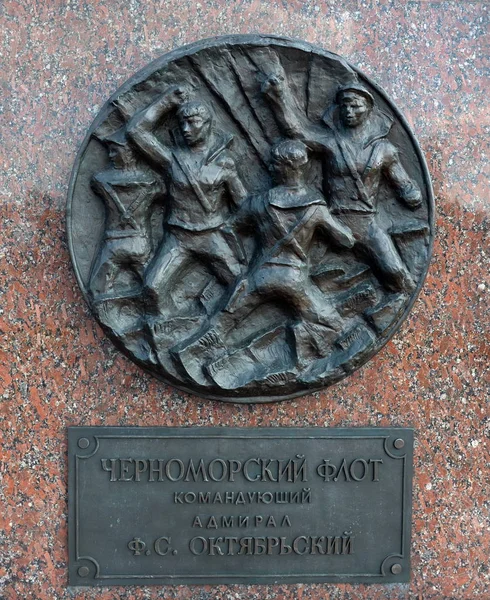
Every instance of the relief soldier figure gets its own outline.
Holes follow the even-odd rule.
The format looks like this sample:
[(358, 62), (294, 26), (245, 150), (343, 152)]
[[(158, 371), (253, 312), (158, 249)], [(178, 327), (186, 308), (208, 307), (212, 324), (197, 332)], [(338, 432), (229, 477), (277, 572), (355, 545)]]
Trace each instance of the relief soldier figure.
[[(98, 319), (126, 353), (152, 373), (181, 388), (213, 398), (240, 402), (269, 401), (295, 396), (334, 383), (364, 363), (386, 343), (406, 315), (423, 280), (429, 260), (433, 222), (432, 196), (425, 163), (410, 130), (388, 98), (368, 82), (361, 85), (355, 70), (337, 56), (297, 41), (259, 36), (241, 36), (196, 44), (156, 63), (126, 85), (105, 106), (85, 142), (75, 168), (69, 208), (70, 248), (80, 283)], [(96, 167), (102, 156), (100, 142), (109, 152), (110, 166)], [(90, 230), (89, 211), (98, 217)]]
[(373, 95), (364, 87), (356, 83), (344, 86), (337, 92), (333, 106), (324, 113), (323, 121), (326, 131), (303, 124), (295, 113), (285, 78), (281, 75), (271, 75), (261, 87), (274, 106), (277, 118), (283, 129), (295, 137), (303, 139), (308, 146), (322, 155), (324, 164), (324, 188), (333, 214), (352, 230), (356, 240), (355, 251), (372, 265), (380, 280), (390, 290), (411, 292), (415, 286), (412, 276), (401, 259), (390, 237), (378, 224), (376, 219), (380, 181), (384, 177), (395, 190), (399, 199), (410, 209), (417, 209), (421, 204), (421, 193), (417, 186), (409, 177), (401, 164), (396, 148), (387, 139), (393, 120), (376, 108)]
[[(162, 173), (168, 184), (168, 202), (164, 239), (145, 275), (145, 290), (148, 310), (161, 320), (165, 320), (165, 301), (168, 296), (168, 288), (189, 262), (194, 261), (204, 263), (220, 282), (231, 284), (241, 272), (239, 247), (233, 236), (223, 231), (224, 225), (231, 212), (239, 207), (246, 194), (236, 169), (229, 147), (233, 136), (215, 131), (211, 110), (203, 101), (189, 101), (187, 90), (182, 86), (173, 86), (149, 106), (136, 114), (128, 123), (127, 133), (135, 147), (144, 155), (157, 172)], [(160, 141), (153, 131), (167, 114), (176, 110), (180, 130), (173, 131), (174, 145), (170, 147)]]
[(156, 176), (137, 168), (134, 153), (127, 140), (123, 127), (111, 135), (99, 138), (108, 148), (113, 167), (95, 174), (92, 180), (92, 188), (104, 201), (106, 210), (104, 239), (91, 271), (89, 287), (95, 302), (108, 301), (140, 293), (144, 272), (152, 254), (152, 242), (150, 232), (150, 207), (162, 193), (162, 187)]

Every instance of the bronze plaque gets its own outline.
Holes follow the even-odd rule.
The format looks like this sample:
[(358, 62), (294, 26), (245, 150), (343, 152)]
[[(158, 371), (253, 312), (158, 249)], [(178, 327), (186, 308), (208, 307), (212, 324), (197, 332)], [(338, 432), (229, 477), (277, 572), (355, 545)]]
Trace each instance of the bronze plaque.
[(396, 428), (326, 429), (151, 428), (69, 427), (69, 580), (71, 585), (182, 584), (333, 582), (396, 583), (409, 581), (413, 430)]
[(432, 248), (434, 209), (430, 180), (423, 155), (403, 115), (381, 89), (339, 56), (300, 41), (271, 36), (247, 35), (211, 39), (178, 49), (152, 63), (122, 86), (103, 107), (88, 132), (74, 166), (68, 201), (68, 232), (70, 249), (77, 277), (90, 308), (109, 336), (135, 362), (176, 387), (210, 398), (239, 402), (266, 402), (298, 396), (335, 383), (369, 360), (391, 337), (411, 309), (425, 277)]

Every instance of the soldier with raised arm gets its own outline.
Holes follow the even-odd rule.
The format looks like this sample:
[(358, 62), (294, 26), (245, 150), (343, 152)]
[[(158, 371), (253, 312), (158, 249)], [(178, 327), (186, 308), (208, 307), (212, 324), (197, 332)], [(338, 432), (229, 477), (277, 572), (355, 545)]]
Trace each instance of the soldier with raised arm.
[(151, 206), (162, 195), (164, 190), (156, 174), (151, 174), (138, 168), (136, 158), (125, 134), (124, 126), (108, 136), (95, 136), (108, 147), (112, 164), (111, 168), (95, 174), (91, 182), (92, 189), (105, 203), (105, 231), (101, 246), (91, 269), (89, 288), (95, 302), (101, 302), (140, 294), (145, 269), (149, 262), (153, 251), (150, 226)]
[(321, 126), (315, 126), (298, 114), (285, 78), (282, 74), (270, 75), (262, 86), (262, 90), (272, 104), (278, 124), (287, 135), (303, 140), (307, 146), (322, 155), (325, 193), (332, 213), (351, 229), (356, 239), (354, 251), (371, 264), (379, 279), (388, 290), (411, 292), (415, 284), (407, 268), (401, 259), (389, 235), (377, 222), (378, 197), (383, 178), (393, 188), (399, 200), (412, 209), (419, 208), (422, 200), (420, 191), (403, 168), (396, 147), (386, 139), (392, 125), (392, 118), (376, 109), (373, 95), (365, 88), (356, 82), (339, 89), (333, 106), (324, 113)]
[[(208, 106), (200, 101), (189, 101), (186, 89), (182, 86), (173, 86), (165, 91), (158, 99), (132, 117), (127, 126), (127, 134), (134, 146), (158, 172), (162, 173), (167, 183), (168, 197), (164, 239), (145, 275), (145, 288), (149, 312), (162, 316), (164, 299), (168, 298), (169, 285), (182, 273), (183, 268), (192, 262), (201, 262), (225, 285), (231, 284), (241, 272), (240, 250), (231, 231), (224, 231), (224, 224), (246, 195), (229, 148), (233, 136), (215, 131), (212, 115)], [(176, 111), (179, 125), (178, 129), (172, 132), (174, 143), (168, 146), (160, 141), (155, 133), (157, 127), (172, 111)]]

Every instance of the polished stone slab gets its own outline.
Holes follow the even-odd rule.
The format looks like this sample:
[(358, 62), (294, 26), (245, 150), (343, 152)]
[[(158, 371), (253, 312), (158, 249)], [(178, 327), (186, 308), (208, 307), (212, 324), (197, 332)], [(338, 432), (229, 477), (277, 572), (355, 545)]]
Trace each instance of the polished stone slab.
[[(2, 202), (0, 389), (1, 402), (0, 595), (11, 600), (155, 600), (274, 600), (426, 600), (486, 598), (490, 589), (488, 499), (488, 384), (490, 380), (489, 175), (490, 162), (488, 69), (490, 13), (487, 2), (400, 2), (380, 0), (322, 1), (216, 0), (121, 3), (117, 0), (80, 0), (73, 2), (4, 0), (0, 11), (3, 91), (1, 160), (3, 169)], [(65, 210), (68, 182), (77, 147), (103, 103), (132, 73), (176, 47), (210, 36), (256, 31), (284, 34), (311, 42), (343, 56), (383, 87), (406, 115), (426, 156), (436, 196), (437, 218), (433, 259), (425, 286), (401, 330), (370, 363), (336, 386), (296, 401), (249, 407), (197, 399), (155, 380), (116, 351), (85, 306), (71, 267), (65, 232)], [(411, 581), (400, 585), (298, 584), (140, 587), (68, 588), (68, 557), (66, 427), (73, 425), (155, 426), (318, 427), (402, 426), (415, 428)]]

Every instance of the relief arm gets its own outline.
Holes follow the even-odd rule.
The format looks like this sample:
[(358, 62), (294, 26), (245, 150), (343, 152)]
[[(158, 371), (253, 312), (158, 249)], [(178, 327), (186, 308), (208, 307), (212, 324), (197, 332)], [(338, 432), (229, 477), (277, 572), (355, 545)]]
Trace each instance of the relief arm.
[(91, 186), (94, 192), (101, 197), (109, 208), (111, 205), (115, 207), (119, 214), (121, 219), (121, 224), (128, 224), (136, 228), (136, 224), (134, 220), (120, 200), (116, 192), (105, 178), (103, 173), (95, 174), (91, 181)]
[(299, 139), (303, 138), (303, 128), (296, 114), (297, 107), (285, 78), (285, 74), (279, 73), (269, 75), (262, 85), (261, 90), (270, 103), (272, 107), (274, 115), (283, 134), (287, 137)]
[(401, 164), (397, 150), (391, 145), (388, 159), (384, 167), (384, 173), (390, 184), (395, 190), (399, 199), (412, 209), (416, 209), (420, 207), (422, 203), (422, 196), (419, 188), (416, 183), (412, 181)]
[(227, 176), (225, 180), (225, 185), (234, 209), (239, 209), (243, 201), (247, 196), (247, 192), (238, 174), (235, 163), (231, 158), (227, 158), (224, 167), (227, 171)]
[(235, 231), (247, 233), (256, 231), (258, 226), (256, 216), (256, 214), (253, 209), (254, 197), (249, 196), (245, 196), (241, 205), (236, 212), (230, 216), (226, 224), (226, 228), (229, 228)]
[(355, 239), (351, 231), (348, 227), (332, 216), (327, 206), (325, 205), (320, 205), (317, 209), (315, 214), (316, 220), (316, 227), (320, 228), (329, 240), (333, 239), (337, 245), (347, 248), (352, 248), (355, 243)]
[(282, 133), (287, 137), (300, 140), (313, 152), (324, 152), (329, 150), (329, 146), (326, 142), (327, 137), (323, 128), (316, 127), (306, 119), (301, 119), (298, 115), (299, 109), (292, 95), (284, 74), (274, 74), (269, 76), (262, 85), (261, 90), (269, 101), (273, 109), (273, 112)]
[(110, 198), (107, 193), (104, 186), (104, 179), (101, 173), (96, 173), (92, 178), (90, 182), (91, 187), (94, 192), (102, 198), (105, 202), (109, 202)]
[(161, 168), (168, 169), (172, 160), (172, 154), (170, 149), (159, 141), (155, 135), (154, 130), (163, 117), (178, 106), (187, 99), (187, 91), (181, 86), (172, 86), (151, 104), (138, 112), (128, 121), (126, 132), (128, 137), (136, 148), (150, 161)]
[(106, 180), (104, 172), (93, 175), (91, 182), (91, 188), (99, 197), (103, 199), (106, 204), (110, 206), (115, 206), (118, 211), (121, 212), (121, 208), (117, 203), (114, 198), (114, 194), (110, 193), (108, 181)]
[(250, 210), (250, 198), (247, 198), (234, 214), (233, 212), (222, 229), (222, 233), (234, 249), (237, 257), (240, 263), (245, 264), (249, 262), (246, 249), (243, 242), (242, 235), (247, 235), (257, 230), (253, 215)]

